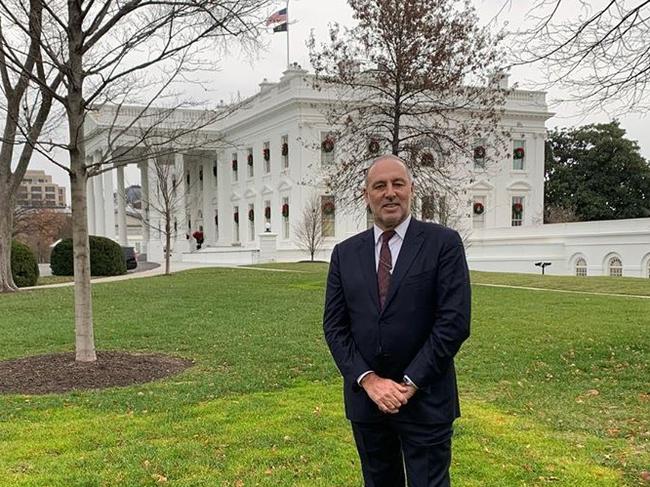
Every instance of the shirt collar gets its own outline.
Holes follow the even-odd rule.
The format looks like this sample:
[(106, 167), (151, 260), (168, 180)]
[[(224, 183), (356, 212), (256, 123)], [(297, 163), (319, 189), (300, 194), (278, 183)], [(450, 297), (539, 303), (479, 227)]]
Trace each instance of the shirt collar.
[[(394, 229), (397, 235), (403, 240), (404, 240), (405, 235), (411, 220), (411, 215), (409, 214), (405, 220), (401, 223)], [(374, 239), (376, 246), (379, 241), (384, 230), (380, 228), (375, 224), (373, 225), (374, 233)]]

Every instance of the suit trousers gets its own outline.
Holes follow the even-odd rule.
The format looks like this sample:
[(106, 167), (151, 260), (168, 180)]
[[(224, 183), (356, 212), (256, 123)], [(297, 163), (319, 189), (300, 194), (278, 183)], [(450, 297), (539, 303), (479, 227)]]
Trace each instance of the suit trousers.
[(410, 487), (450, 487), (449, 469), (451, 462), (451, 440), (453, 431), (452, 424), (432, 424), (408, 423), (388, 417), (383, 421), (371, 423), (352, 422), (352, 429), (361, 463), (365, 487), (402, 487), (406, 485)]

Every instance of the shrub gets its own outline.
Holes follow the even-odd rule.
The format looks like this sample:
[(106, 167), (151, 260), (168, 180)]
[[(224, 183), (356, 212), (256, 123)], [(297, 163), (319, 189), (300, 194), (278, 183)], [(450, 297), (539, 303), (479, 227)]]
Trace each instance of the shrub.
[(74, 274), (73, 269), (73, 259), (72, 240), (68, 238), (69, 239), (63, 239), (57, 243), (55, 247), (52, 250), (50, 257), (50, 265), (53, 275), (62, 276), (71, 276)]
[(39, 275), (39, 270), (37, 261), (31, 249), (26, 245), (16, 241), (12, 241), (11, 256), (11, 269), (14, 282), (19, 287), (27, 287), (36, 285)]
[[(109, 276), (126, 274), (126, 265), (121, 246), (114, 241), (108, 238), (97, 236), (90, 236), (90, 254), (91, 276)], [(54, 248), (50, 257), (52, 273), (55, 275), (73, 275), (73, 248), (71, 239), (62, 239)]]

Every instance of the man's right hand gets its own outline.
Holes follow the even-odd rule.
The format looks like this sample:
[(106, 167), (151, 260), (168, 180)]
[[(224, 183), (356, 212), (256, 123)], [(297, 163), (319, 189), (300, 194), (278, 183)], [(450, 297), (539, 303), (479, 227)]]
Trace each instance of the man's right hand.
[(360, 384), (364, 389), (372, 401), (376, 403), (380, 410), (385, 413), (394, 414), (398, 412), (400, 407), (406, 404), (409, 391), (408, 386), (396, 382), (390, 379), (386, 379), (379, 376), (372, 371), (362, 379)]

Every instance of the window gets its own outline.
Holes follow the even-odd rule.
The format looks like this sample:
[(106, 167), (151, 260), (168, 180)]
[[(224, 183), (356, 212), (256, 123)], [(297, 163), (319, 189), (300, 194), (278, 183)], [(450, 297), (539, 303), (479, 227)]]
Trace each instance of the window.
[(587, 276), (587, 264), (585, 259), (581, 257), (576, 260), (575, 267), (575, 274), (576, 276), (585, 277)]
[(511, 226), (521, 226), (523, 222), (524, 208), (524, 198), (520, 196), (512, 196), (511, 221)]
[(646, 277), (650, 278), (650, 259), (647, 264), (647, 267), (646, 272), (647, 270), (647, 275)]
[(247, 159), (248, 177), (253, 179), (254, 175), (254, 161), (253, 150), (254, 149), (250, 148), (248, 150)]
[(287, 169), (289, 166), (289, 161), (288, 157), (289, 153), (288, 136), (286, 135), (281, 137), (281, 143), (282, 165), (282, 169)]
[(479, 170), (484, 170), (486, 167), (486, 156), (485, 139), (478, 139), (474, 142), (473, 157), (474, 165), (474, 169)]
[(513, 170), (525, 170), (525, 161), (526, 155), (525, 144), (525, 140), (513, 140)]
[(271, 154), (270, 149), (270, 142), (265, 142), (263, 148), (264, 170), (265, 173), (267, 174), (271, 172), (271, 165), (270, 158)]
[(239, 234), (239, 207), (234, 205), (233, 210), (233, 242), (237, 243), (238, 242), (240, 241)]
[(321, 196), (321, 213), (322, 221), (321, 219), (322, 235), (325, 237), (331, 237), (335, 236), (335, 218), (336, 214), (335, 201), (333, 196)]
[(218, 173), (218, 161), (215, 159), (213, 162), (212, 171), (215, 182), (217, 181)]
[(485, 224), (485, 217), (486, 205), (484, 196), (477, 196), (473, 198), (472, 207), (472, 222), (473, 228), (477, 229), (484, 228)]
[(264, 203), (264, 217), (265, 227), (264, 229), (270, 228), (271, 220), (271, 201), (269, 200), (265, 200)]
[(288, 197), (282, 197), (282, 227), (283, 231), (282, 235), (284, 239), (289, 239), (289, 199)]
[(335, 140), (334, 135), (330, 132), (321, 132), (321, 144), (320, 148), (321, 156), (321, 166), (328, 166), (334, 163), (336, 148)]
[(621, 277), (623, 274), (623, 268), (621, 259), (618, 257), (613, 257), (609, 259), (608, 268), (609, 276), (616, 277)]
[(255, 215), (254, 204), (249, 204), (248, 207), (247, 217), (249, 224), (249, 240), (252, 241), (255, 239)]
[(237, 154), (233, 152), (232, 157), (231, 167), (232, 169), (232, 178), (233, 182), (239, 181), (238, 180), (238, 165)]
[(427, 221), (435, 221), (435, 200), (433, 195), (422, 196), (421, 203), (422, 207), (421, 208), (421, 216), (422, 220)]
[(50, 192), (54, 193), (55, 191), (55, 187), (51, 186), (47, 186), (45, 189), (46, 192)]

